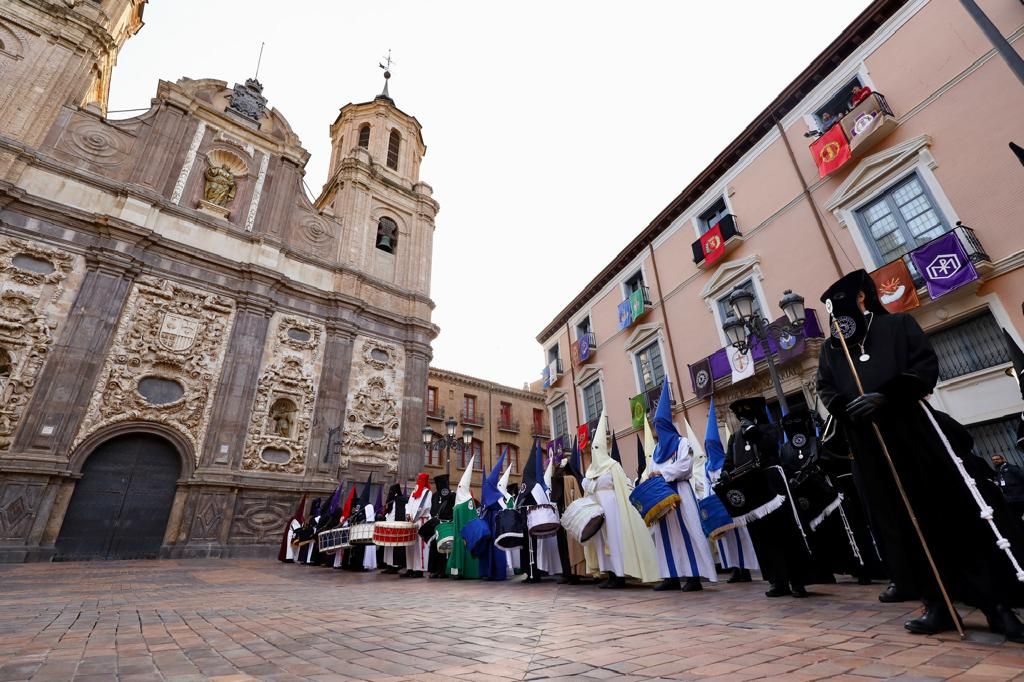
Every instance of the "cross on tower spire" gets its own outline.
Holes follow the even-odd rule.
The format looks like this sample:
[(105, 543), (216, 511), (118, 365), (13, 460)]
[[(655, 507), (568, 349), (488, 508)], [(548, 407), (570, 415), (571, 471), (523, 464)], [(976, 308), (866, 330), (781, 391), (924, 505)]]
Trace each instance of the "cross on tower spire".
[(384, 77), (385, 81), (383, 91), (376, 97), (393, 101), (390, 96), (388, 86), (391, 75), (391, 67), (393, 63), (391, 55), (391, 50), (389, 49), (386, 57), (382, 58), (382, 62), (379, 63), (379, 67), (384, 71)]

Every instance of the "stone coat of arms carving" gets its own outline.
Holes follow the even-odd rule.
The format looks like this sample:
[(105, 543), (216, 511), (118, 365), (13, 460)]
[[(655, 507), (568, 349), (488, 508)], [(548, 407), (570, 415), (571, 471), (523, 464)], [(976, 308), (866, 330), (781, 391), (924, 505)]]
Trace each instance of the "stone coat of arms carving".
[(135, 284), (118, 325), (117, 332), (75, 441), (75, 445), (97, 430), (122, 421), (146, 420), (163, 424), (182, 434), (191, 444), (197, 457), (202, 447), (235, 313), (235, 305), (231, 299), (165, 280), (143, 275)]
[(353, 360), (343, 437), (341, 462), (343, 467), (349, 467), (353, 462), (374, 465), (384, 464), (388, 472), (398, 472), (401, 425), (401, 397), (404, 384), (404, 349), (396, 345), (368, 337), (357, 337)]

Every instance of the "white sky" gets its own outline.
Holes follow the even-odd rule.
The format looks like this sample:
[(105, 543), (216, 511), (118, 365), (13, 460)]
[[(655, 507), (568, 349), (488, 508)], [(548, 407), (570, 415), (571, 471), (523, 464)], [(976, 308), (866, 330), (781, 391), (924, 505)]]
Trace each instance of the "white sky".
[(441, 204), (435, 231), (432, 295), (441, 332), (435, 343), (433, 365), (517, 386), (538, 378), (545, 359), (534, 336), (870, 2), (727, 0), (696, 2), (547, 0), (429, 2), (410, 0), (375, 2), (236, 0), (151, 0), (144, 13), (145, 27), (124, 47), (114, 72), (110, 110), (147, 107), (159, 79), (216, 77), (232, 84), (252, 75), (261, 41), (267, 41), (259, 77), (270, 105), (281, 110), (311, 154), (305, 181), (317, 193), (324, 182), (330, 149), (328, 128), (343, 104), (370, 100), (383, 86), (378, 61), (391, 48), (395, 62), (390, 91), (397, 105), (420, 120), (428, 150), (420, 174)]

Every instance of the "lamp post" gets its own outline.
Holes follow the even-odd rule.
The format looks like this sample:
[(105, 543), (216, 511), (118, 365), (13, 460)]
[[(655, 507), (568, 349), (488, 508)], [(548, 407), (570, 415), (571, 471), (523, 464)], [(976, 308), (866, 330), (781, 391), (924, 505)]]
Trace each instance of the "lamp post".
[(737, 349), (742, 353), (746, 353), (759, 343), (764, 353), (777, 398), (783, 412), (788, 413), (789, 408), (783, 391), (769, 344), (769, 338), (773, 339), (780, 345), (784, 339), (798, 337), (804, 333), (804, 324), (806, 317), (804, 298), (787, 289), (778, 305), (786, 315), (786, 321), (775, 323), (769, 322), (754, 308), (754, 294), (750, 291), (738, 286), (730, 294), (727, 300), (731, 310), (726, 316), (722, 326), (730, 345)]
[(446, 435), (434, 441), (434, 433), (429, 425), (424, 426), (422, 433), (422, 441), (425, 448), (428, 452), (432, 449), (437, 451), (446, 450), (445, 472), (451, 477), (451, 455), (452, 449), (463, 452), (471, 447), (474, 433), (472, 428), (464, 427), (461, 441), (455, 437), (457, 423), (454, 417), (449, 416), (445, 423)]

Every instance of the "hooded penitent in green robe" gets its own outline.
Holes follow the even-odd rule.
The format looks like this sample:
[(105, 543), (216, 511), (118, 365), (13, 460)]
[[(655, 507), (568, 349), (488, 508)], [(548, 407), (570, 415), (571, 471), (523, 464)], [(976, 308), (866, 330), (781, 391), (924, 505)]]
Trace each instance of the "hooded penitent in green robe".
[(471, 494), (470, 487), (475, 459), (475, 454), (470, 460), (457, 488), (453, 514), (454, 528), (454, 546), (447, 562), (447, 572), (453, 576), (462, 579), (479, 579), (479, 561), (471, 555), (461, 535), (461, 531), (464, 526), (477, 517), (477, 510)]

